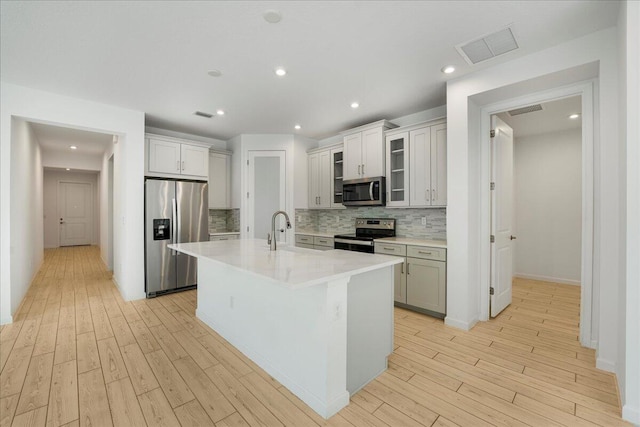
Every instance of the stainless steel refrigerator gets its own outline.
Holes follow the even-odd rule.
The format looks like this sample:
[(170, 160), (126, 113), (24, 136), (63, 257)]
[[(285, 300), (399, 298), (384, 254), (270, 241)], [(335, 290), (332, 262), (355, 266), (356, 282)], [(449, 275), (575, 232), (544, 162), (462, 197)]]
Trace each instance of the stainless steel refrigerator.
[(146, 178), (145, 183), (145, 289), (148, 298), (175, 291), (189, 289), (197, 285), (197, 262), (196, 258), (170, 250), (167, 245), (173, 243), (209, 241), (208, 226), (208, 183), (202, 182)]

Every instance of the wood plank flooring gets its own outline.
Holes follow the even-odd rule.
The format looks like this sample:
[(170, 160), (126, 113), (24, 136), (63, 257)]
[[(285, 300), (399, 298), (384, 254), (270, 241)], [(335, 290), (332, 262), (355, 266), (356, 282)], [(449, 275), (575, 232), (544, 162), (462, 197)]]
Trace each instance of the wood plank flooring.
[(101, 261), (97, 247), (72, 247), (45, 251), (45, 261), (16, 314), (14, 323), (0, 329), (0, 426), (44, 425), (109, 426), (358, 426), (607, 426), (628, 425), (620, 419), (620, 407), (614, 375), (595, 369), (595, 351), (581, 347), (578, 340), (580, 288), (573, 286), (523, 280), (514, 283), (513, 302), (497, 319), (480, 323), (468, 332), (444, 326), (442, 321), (406, 310), (395, 308), (395, 350), (389, 361), (389, 369), (352, 397), (350, 405), (326, 421), (195, 317), (196, 291), (191, 291), (140, 301), (124, 302)]

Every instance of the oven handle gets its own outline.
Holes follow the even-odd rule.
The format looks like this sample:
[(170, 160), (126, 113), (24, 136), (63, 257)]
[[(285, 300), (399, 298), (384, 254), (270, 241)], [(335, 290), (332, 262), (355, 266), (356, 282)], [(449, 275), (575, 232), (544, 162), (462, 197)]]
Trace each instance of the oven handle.
[(369, 190), (370, 200), (372, 201), (374, 200), (373, 191), (374, 182), (372, 182), (374, 181), (370, 182), (370, 186)]
[(347, 239), (343, 239), (335, 238), (334, 241), (336, 243), (341, 243), (358, 245), (365, 246), (373, 246), (375, 242), (369, 241), (351, 240)]

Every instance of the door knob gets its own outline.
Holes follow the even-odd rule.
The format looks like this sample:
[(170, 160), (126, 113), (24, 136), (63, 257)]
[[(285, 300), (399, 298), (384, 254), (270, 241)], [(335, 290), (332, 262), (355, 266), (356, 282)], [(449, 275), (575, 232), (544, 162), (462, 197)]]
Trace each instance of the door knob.
[(510, 238), (510, 240), (515, 240), (516, 238), (516, 236), (511, 235)]

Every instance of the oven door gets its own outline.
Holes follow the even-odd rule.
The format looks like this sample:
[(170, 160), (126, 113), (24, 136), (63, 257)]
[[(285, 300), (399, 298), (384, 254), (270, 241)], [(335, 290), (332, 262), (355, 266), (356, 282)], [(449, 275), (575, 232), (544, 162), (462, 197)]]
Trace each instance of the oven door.
[(373, 241), (344, 239), (338, 238), (334, 238), (334, 249), (340, 249), (345, 250), (362, 252), (369, 253), (374, 253), (374, 245)]

